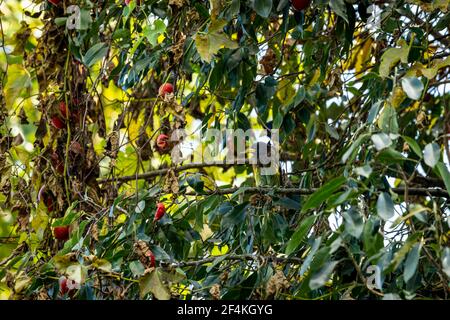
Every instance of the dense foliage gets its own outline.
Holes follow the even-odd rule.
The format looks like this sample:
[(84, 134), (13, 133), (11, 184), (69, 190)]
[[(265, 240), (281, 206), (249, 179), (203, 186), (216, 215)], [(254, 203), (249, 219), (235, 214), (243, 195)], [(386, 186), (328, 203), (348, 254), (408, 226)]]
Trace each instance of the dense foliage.
[[(273, 0), (103, 0), (93, 1), (57, 0), (1, 1), (0, 99), (0, 297), (15, 299), (312, 299), (446, 299), (450, 293), (450, 232), (449, 197), (450, 77), (450, 0), (323, 0), (303, 1)], [(281, 159), (277, 175), (261, 180), (258, 166), (189, 162), (174, 166), (168, 136), (181, 127), (193, 134), (208, 129), (280, 129)], [(193, 154), (213, 143), (208, 139), (189, 145)], [(161, 93), (158, 88), (165, 83), (173, 84), (173, 93)]]

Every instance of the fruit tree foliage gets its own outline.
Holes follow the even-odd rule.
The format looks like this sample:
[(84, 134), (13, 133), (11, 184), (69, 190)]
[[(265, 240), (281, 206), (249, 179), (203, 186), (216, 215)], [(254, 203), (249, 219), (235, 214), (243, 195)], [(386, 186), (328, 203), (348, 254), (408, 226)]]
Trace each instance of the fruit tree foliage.
[[(448, 298), (450, 270), (449, 166), (450, 0), (315, 0), (309, 1), (269, 0), (129, 0), (56, 0), (8, 1), (1, 1), (0, 102), (0, 297), (14, 299), (405, 299)], [(258, 166), (190, 163), (175, 166), (170, 152), (174, 146), (166, 139), (177, 129), (203, 133), (207, 128), (280, 129), (281, 159), (277, 175), (261, 179)], [(194, 153), (211, 142), (206, 139), (191, 146)]]

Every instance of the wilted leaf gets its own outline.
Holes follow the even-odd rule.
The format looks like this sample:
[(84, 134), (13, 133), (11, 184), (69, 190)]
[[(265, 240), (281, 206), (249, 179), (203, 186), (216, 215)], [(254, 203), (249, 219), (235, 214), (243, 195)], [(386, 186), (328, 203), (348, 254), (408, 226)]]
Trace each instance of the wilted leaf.
[(384, 78), (389, 76), (390, 71), (392, 67), (393, 67), (400, 61), (404, 63), (408, 62), (409, 47), (406, 41), (402, 40), (399, 44), (400, 44), (401, 48), (390, 48), (383, 54), (381, 58), (381, 62), (379, 68), (379, 72), (380, 76)]
[(161, 281), (160, 276), (158, 269), (152, 269), (139, 280), (140, 288), (140, 294), (141, 298), (142, 298), (149, 293), (152, 293), (156, 299), (161, 300), (169, 300), (171, 297), (170, 292)]
[(227, 48), (234, 49), (238, 48), (238, 44), (235, 42), (229, 39), (227, 35), (222, 32), (223, 24), (219, 21), (211, 24), (207, 34), (201, 34), (199, 33), (195, 35), (195, 42), (198, 52), (203, 60), (210, 63), (216, 53), (222, 48)]

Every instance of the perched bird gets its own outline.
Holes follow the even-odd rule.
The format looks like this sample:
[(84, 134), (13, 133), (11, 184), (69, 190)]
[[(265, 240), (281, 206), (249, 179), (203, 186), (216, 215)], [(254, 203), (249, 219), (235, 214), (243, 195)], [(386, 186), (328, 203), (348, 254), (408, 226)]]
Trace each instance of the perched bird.
[(256, 187), (269, 186), (279, 186), (280, 184), (279, 164), (278, 157), (275, 157), (276, 148), (274, 146), (270, 141), (269, 143), (263, 142), (257, 142), (252, 145), (250, 152), (250, 160), (252, 164), (253, 173), (255, 181)]

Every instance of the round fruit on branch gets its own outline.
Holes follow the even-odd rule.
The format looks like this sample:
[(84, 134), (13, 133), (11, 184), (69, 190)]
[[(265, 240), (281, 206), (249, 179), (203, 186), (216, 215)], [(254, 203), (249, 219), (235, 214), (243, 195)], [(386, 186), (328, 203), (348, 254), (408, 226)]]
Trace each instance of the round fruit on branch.
[(298, 11), (301, 11), (306, 9), (310, 5), (311, 1), (312, 0), (291, 0), (291, 4), (294, 9)]
[(66, 278), (68, 277), (62, 276), (61, 276), (58, 281), (59, 282), (60, 294), (63, 295), (64, 295), (71, 292), (73, 293), (73, 290), (79, 289), (80, 287), (80, 285), (74, 280)]
[(159, 96), (161, 96), (163, 98), (168, 94), (170, 94), (174, 92), (174, 88), (172, 84), (170, 83), (163, 83), (165, 84), (161, 85), (158, 92)]
[(159, 151), (165, 152), (166, 151), (170, 148), (169, 140), (169, 136), (165, 134), (161, 134), (157, 137), (156, 141), (156, 145)]
[(69, 289), (67, 283), (67, 278), (65, 276), (61, 276), (59, 279), (59, 284), (60, 294), (63, 295), (64, 295), (69, 292)]
[(166, 211), (165, 205), (162, 203), (158, 203), (157, 205), (157, 209), (155, 213), (154, 222), (159, 221), (164, 215)]
[(54, 230), (53, 229), (55, 239), (62, 241), (65, 241), (69, 239), (70, 231), (70, 227), (68, 226), (57, 226), (59, 227), (55, 227)]

